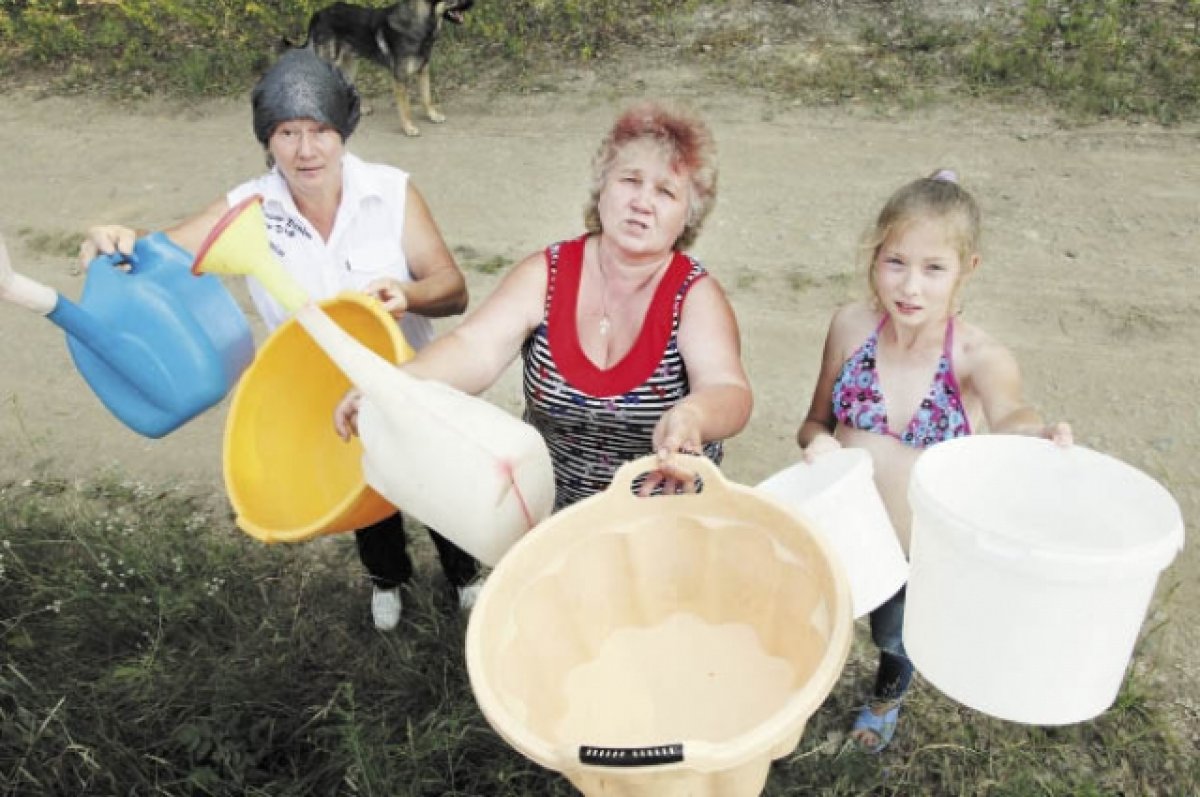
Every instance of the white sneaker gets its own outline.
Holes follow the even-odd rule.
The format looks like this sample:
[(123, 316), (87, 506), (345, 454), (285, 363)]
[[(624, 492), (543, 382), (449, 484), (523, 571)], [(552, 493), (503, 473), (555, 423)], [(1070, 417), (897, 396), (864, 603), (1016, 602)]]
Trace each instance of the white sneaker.
[(460, 610), (467, 611), (472, 609), (478, 599), (483, 586), (483, 581), (477, 581), (473, 583), (459, 588), (457, 590), (459, 600)]
[(382, 631), (389, 631), (395, 629), (400, 619), (402, 607), (399, 588), (385, 589), (375, 587), (372, 594), (371, 607), (372, 616), (376, 628)]

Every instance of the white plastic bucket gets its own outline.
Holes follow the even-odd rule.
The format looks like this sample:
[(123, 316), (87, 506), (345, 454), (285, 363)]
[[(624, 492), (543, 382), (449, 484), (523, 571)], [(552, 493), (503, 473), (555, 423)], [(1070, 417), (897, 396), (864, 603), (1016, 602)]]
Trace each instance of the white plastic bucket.
[(485, 716), (499, 734), (525, 756), (566, 776), (586, 797), (754, 797), (762, 792), (772, 761), (795, 749), (806, 723), (837, 682), (854, 632), (849, 591), (840, 566), (810, 524), (755, 490), (726, 481), (708, 459), (693, 459), (705, 485), (699, 494), (641, 497), (630, 494), (634, 479), (657, 464), (653, 456), (622, 465), (608, 489), (551, 517), (517, 542), (489, 576), (470, 617), (465, 653), (472, 689)]
[(944, 442), (923, 453), (914, 466), (908, 492), (914, 515), (904, 633), (906, 651), (922, 675), (954, 700), (1001, 719), (1043, 725), (1066, 724), (1091, 719), (1114, 702), (1161, 570), (1170, 563), (1184, 542), (1181, 509), (1166, 490), (1147, 475), (1109, 456), (1079, 446), (1063, 449), (1046, 440), (1010, 435), (980, 435)]
[(775, 474), (756, 487), (812, 521), (815, 530), (821, 533), (841, 562), (850, 583), (855, 618), (863, 616), (893, 596), (908, 578), (908, 564), (873, 478), (873, 466), (870, 454), (864, 450), (843, 448), (818, 457), (813, 463), (799, 462)]

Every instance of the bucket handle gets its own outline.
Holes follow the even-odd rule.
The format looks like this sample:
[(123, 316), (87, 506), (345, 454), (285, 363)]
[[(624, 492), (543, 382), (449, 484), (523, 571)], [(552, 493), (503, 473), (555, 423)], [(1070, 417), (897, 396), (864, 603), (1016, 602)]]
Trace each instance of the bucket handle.
[[(607, 491), (622, 496), (630, 496), (634, 481), (639, 477), (659, 469), (659, 459), (654, 453), (624, 463), (615, 473)], [(728, 490), (728, 482), (714, 463), (704, 455), (684, 454), (674, 454), (678, 463), (694, 470), (701, 479), (706, 495)]]
[(612, 747), (581, 745), (578, 749), (578, 759), (581, 764), (594, 766), (623, 768), (657, 766), (684, 762), (684, 746), (681, 742), (661, 745), (638, 747)]

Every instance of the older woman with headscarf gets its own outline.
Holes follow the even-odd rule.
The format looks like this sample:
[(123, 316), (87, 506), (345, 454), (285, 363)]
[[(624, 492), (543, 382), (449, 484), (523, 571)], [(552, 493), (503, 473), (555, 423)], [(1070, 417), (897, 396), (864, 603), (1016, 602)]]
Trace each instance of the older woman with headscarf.
[[(739, 432), (749, 420), (753, 396), (742, 365), (738, 325), (724, 291), (697, 260), (685, 254), (715, 201), (717, 175), (713, 141), (705, 124), (690, 116), (649, 102), (622, 113), (605, 137), (594, 160), (591, 193), (584, 215), (586, 234), (554, 244), (517, 264), (485, 302), (457, 328), (438, 339), (403, 368), (416, 376), (441, 381), (473, 395), (487, 389), (519, 354), (523, 361), (525, 416), (546, 439), (554, 470), (557, 509), (606, 489), (620, 464), (655, 452), (660, 466), (642, 484), (643, 491), (690, 491), (695, 481), (675, 452), (703, 453), (719, 464), (723, 440)], [(335, 412), (335, 426), (344, 437), (354, 432), (360, 395), (352, 389)]]
[[(424, 199), (405, 173), (389, 166), (364, 162), (347, 151), (346, 144), (360, 117), (359, 95), (342, 73), (307, 50), (293, 50), (281, 57), (264, 75), (252, 91), (254, 133), (267, 152), (268, 173), (237, 186), (201, 212), (166, 231), (173, 241), (194, 252), (226, 210), (255, 193), (263, 196), (268, 240), (283, 266), (314, 299), (325, 299), (345, 290), (363, 291), (378, 297), (397, 320), (410, 345), (419, 351), (434, 338), (430, 318), (462, 313), (469, 301), (464, 277), (448, 249)], [(412, 568), (401, 519), (399, 514), (355, 533), (360, 556), (373, 582), (372, 612), (375, 625), (385, 631), (397, 626), (401, 610), (399, 587), (410, 579)], [(444, 573), (466, 609), (474, 600), (479, 563), (430, 528)], [(137, 233), (119, 226), (100, 226), (90, 229), (79, 256), (85, 265), (99, 253), (130, 252)], [(254, 278), (248, 278), (248, 289), (256, 309), (270, 330), (285, 321), (287, 314)]]

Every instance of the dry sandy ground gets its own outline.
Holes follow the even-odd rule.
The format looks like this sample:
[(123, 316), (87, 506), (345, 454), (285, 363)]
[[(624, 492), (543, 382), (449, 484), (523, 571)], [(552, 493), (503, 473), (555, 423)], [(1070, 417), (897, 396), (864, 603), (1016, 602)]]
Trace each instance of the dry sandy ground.
[[(1200, 521), (1200, 467), (1197, 463), (1200, 328), (1194, 259), (1200, 251), (1200, 129), (1108, 124), (1067, 130), (1033, 111), (962, 106), (888, 114), (857, 110), (800, 108), (749, 97), (698, 91), (647, 76), (643, 93), (672, 91), (706, 115), (717, 135), (722, 161), (720, 200), (695, 251), (729, 290), (740, 319), (758, 406), (749, 428), (730, 445), (726, 471), (739, 482), (754, 483), (795, 460), (793, 433), (806, 408), (830, 311), (864, 283), (853, 256), (856, 237), (888, 191), (938, 165), (954, 166), (983, 202), (987, 238), (984, 267), (967, 292), (967, 315), (1013, 347), (1023, 365), (1029, 394), (1049, 417), (1072, 420), (1080, 442), (1121, 458), (1164, 482), (1181, 504), (1190, 530)], [(245, 102), (210, 102), (194, 108), (149, 103), (123, 109), (89, 99), (35, 99), (31, 94), (0, 95), (0, 140), (6, 189), (0, 193), (0, 223), (18, 269), (78, 297), (82, 281), (66, 251), (89, 224), (105, 220), (158, 228), (205, 204), (262, 167)], [(445, 103), (450, 122), (406, 140), (384, 99), (350, 143), (357, 155), (407, 168), (426, 195), (449, 241), (468, 265), (498, 256), (510, 260), (579, 231), (590, 155), (624, 97), (585, 87), (521, 97), (455, 96)], [(39, 473), (83, 479), (105, 471), (144, 481), (176, 483), (221, 497), (220, 456), (223, 405), (159, 442), (138, 437), (109, 416), (73, 369), (58, 329), (16, 307), (0, 307), (0, 478), (20, 479)], [(1159, 614), (1170, 621), (1151, 649), (1154, 673), (1173, 686), (1175, 716), (1200, 739), (1197, 650), (1200, 553), (1192, 544), (1160, 580)], [(506, 406), (518, 405), (517, 382), (509, 376), (491, 395)], [(475, 299), (488, 293), (496, 278), (476, 271), (470, 275)]]

